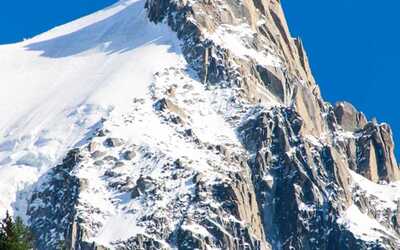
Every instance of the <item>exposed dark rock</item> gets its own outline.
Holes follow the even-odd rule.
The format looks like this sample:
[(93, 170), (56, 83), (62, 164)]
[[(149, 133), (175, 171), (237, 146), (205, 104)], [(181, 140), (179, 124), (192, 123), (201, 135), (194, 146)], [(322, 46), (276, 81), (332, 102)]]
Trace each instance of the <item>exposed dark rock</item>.
[[(75, 222), (78, 220), (74, 207), (77, 201), (82, 183), (84, 189), (86, 184), (71, 174), (74, 168), (81, 161), (80, 151), (77, 149), (70, 150), (62, 163), (54, 168), (50, 174), (49, 182), (44, 183), (40, 189), (33, 193), (27, 213), (30, 217), (30, 224), (36, 240), (36, 245), (38, 249), (55, 249), (64, 244), (66, 248), (71, 249), (78, 247), (81, 241), (83, 232), (81, 231), (79, 225)], [(55, 233), (62, 235), (64, 239), (54, 238)], [(45, 205), (43, 206), (36, 206), (37, 202)], [(61, 190), (68, 190), (68, 192), (58, 192)]]
[[(93, 162), (104, 171), (105, 187), (123, 196), (127, 194), (144, 208), (142, 212), (128, 206), (123, 208), (138, 217), (136, 223), (145, 231), (125, 240), (118, 240), (111, 243), (115, 249), (260, 249), (307, 249), (400, 249), (400, 201), (396, 210), (379, 208), (379, 197), (371, 196), (351, 179), (351, 169), (376, 183), (396, 181), (400, 179), (400, 175), (394, 153), (394, 145), (391, 129), (387, 124), (368, 123), (365, 116), (348, 103), (339, 103), (334, 107), (323, 100), (311, 72), (307, 57), (301, 40), (291, 38), (279, 0), (233, 1), (199, 1), (147, 0), (145, 6), (148, 17), (154, 23), (166, 23), (177, 35), (192, 78), (202, 82), (211, 94), (213, 89), (233, 91), (231, 100), (234, 111), (218, 107), (219, 112), (237, 112), (231, 117), (226, 118), (226, 122), (237, 127), (237, 134), (242, 145), (222, 142), (218, 145), (207, 143), (196, 137), (189, 115), (174, 98), (179, 94), (179, 88), (169, 87), (162, 91), (167, 97), (154, 97), (154, 112), (174, 128), (180, 137), (212, 156), (204, 162), (184, 156), (178, 158), (144, 145), (137, 146), (138, 154), (122, 147), (117, 158), (110, 154), (125, 143), (125, 138), (113, 138), (111, 131), (100, 130), (96, 136), (104, 137), (104, 152), (100, 151), (101, 145), (93, 141), (86, 146), (93, 159), (105, 158)], [(77, 210), (80, 192), (87, 191), (91, 180), (78, 177), (76, 166), (83, 160), (79, 150), (71, 150), (62, 163), (51, 170), (41, 188), (33, 193), (28, 210), (31, 226), (38, 240), (38, 249), (106, 249), (88, 241), (90, 229), (102, 226), (94, 222), (86, 223)], [(246, 47), (261, 56), (273, 55), (277, 63), (262, 63), (250, 56), (240, 57), (226, 46), (211, 39), (209, 35), (228, 26), (234, 27), (247, 26), (251, 35), (240, 36)], [(387, 232), (375, 231), (381, 237), (375, 241), (369, 241), (357, 236), (338, 220), (352, 204), (386, 228)], [(132, 168), (135, 174), (122, 173), (124, 164)], [(147, 100), (134, 98), (135, 107), (145, 104)], [(167, 205), (149, 213), (160, 200)], [(90, 167), (91, 159), (84, 159), (81, 168)], [(185, 85), (185, 91), (195, 91), (191, 85)], [(100, 212), (87, 205), (90, 214)], [(125, 119), (130, 122), (134, 120), (131, 116)], [(134, 182), (139, 172), (141, 176)]]
[(128, 150), (123, 153), (123, 158), (126, 160), (132, 160), (136, 155), (136, 153), (134, 151)]
[[(300, 119), (295, 112), (285, 109), (273, 109), (267, 112), (260, 112), (258, 116), (244, 124), (239, 128), (244, 144), (250, 151), (258, 153), (255, 161), (250, 163), (253, 174), (253, 182), (256, 191), (258, 207), (262, 208), (263, 223), (271, 242), (281, 242), (283, 249), (323, 249), (340, 244), (341, 232), (331, 230), (340, 226), (336, 224), (336, 219), (339, 213), (348, 206), (351, 200), (349, 185), (349, 175), (347, 171), (347, 163), (340, 158), (340, 154), (330, 147), (323, 147), (318, 153), (314, 153), (317, 149), (302, 141), (299, 125), (290, 123)], [(273, 178), (273, 187), (263, 179), (267, 174)], [(328, 190), (333, 196), (328, 198), (316, 190)], [(311, 165), (317, 165), (318, 171), (312, 169)], [(329, 235), (328, 242), (324, 235)], [(274, 158), (269, 158), (270, 154), (274, 155)], [(342, 204), (337, 208), (335, 204)]]
[(139, 234), (134, 237), (131, 238), (126, 241), (117, 241), (115, 245), (117, 250), (140, 250), (144, 249), (153, 250), (165, 250), (170, 249), (161, 242), (153, 238), (151, 238), (143, 234)]
[(119, 138), (107, 138), (104, 142), (105, 145), (109, 147), (117, 147), (123, 145), (123, 140)]
[(131, 197), (134, 198), (138, 197), (143, 194), (148, 193), (150, 192), (156, 188), (156, 184), (155, 183), (151, 178), (147, 177), (140, 176), (136, 183), (135, 187), (132, 189), (131, 193)]
[(97, 136), (102, 137), (107, 136), (105, 135), (109, 132), (107, 131), (106, 131), (102, 129), (98, 131)]

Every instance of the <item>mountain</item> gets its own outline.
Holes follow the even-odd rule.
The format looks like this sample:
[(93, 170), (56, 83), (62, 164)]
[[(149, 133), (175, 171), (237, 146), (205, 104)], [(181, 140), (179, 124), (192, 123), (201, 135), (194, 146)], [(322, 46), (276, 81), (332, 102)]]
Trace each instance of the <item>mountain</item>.
[(349, 103), (341, 102), (334, 105), (324, 101), (312, 73), (300, 39), (291, 37), (279, 0), (247, 0), (235, 1), (213, 0), (121, 0), (113, 6), (20, 43), (0, 46), (0, 211), (2, 215), (8, 210), (28, 223), (35, 235), (38, 249), (264, 249), (400, 249), (400, 175), (394, 152), (394, 145), (390, 126), (367, 120), (364, 115)]

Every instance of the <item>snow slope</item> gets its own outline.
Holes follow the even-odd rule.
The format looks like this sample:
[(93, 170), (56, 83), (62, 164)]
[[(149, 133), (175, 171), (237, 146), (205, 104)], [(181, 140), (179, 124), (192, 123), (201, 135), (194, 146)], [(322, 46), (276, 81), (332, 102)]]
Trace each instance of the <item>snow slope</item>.
[(165, 25), (154, 25), (147, 20), (143, 0), (125, 0), (108, 8), (20, 43), (0, 46), (0, 195), (0, 217), (8, 209), (20, 209), (13, 212), (23, 216), (27, 198), (34, 183), (63, 157), (67, 149), (82, 144), (101, 119), (125, 111), (133, 98), (145, 95), (155, 72), (183, 62), (175, 34)]

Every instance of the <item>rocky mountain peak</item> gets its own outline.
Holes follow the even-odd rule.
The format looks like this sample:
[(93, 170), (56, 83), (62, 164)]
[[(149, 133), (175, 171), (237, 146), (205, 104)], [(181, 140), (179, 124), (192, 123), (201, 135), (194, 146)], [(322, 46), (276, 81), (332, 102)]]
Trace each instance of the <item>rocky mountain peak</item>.
[[(59, 86), (78, 80), (88, 83), (87, 95), (76, 97), (75, 93), (65, 102), (76, 99), (78, 104), (64, 107), (48, 128), (35, 127), (39, 134), (32, 137), (11, 137), (0, 146), (9, 155), (1, 164), (9, 168), (27, 166), (42, 169), (29, 180), (25, 180), (23, 190), (15, 188), (15, 200), (4, 200), (4, 204), (25, 215), (36, 236), (38, 249), (312, 249), (400, 249), (400, 175), (394, 152), (392, 132), (388, 125), (368, 121), (364, 114), (345, 101), (332, 105), (324, 100), (313, 77), (301, 39), (291, 37), (280, 1), (274, 0), (138, 0), (126, 0), (88, 18), (55, 30), (48, 35), (21, 45), (32, 49), (40, 47), (45, 52), (32, 62), (32, 75), (43, 75), (43, 68), (56, 68), (72, 76)], [(69, 142), (59, 161), (52, 160), (41, 148), (56, 150), (59, 142)], [(93, 42), (85, 47), (67, 51), (61, 44), (79, 43), (83, 37)], [(65, 136), (65, 127), (57, 127), (61, 120), (77, 133)], [(20, 156), (26, 151), (37, 158), (39, 165)], [(22, 148), (21, 138), (31, 143), (29, 148)], [(48, 67), (34, 68), (44, 61)], [(35, 113), (46, 113), (47, 109), (39, 109)], [(22, 53), (18, 46), (14, 54)]]

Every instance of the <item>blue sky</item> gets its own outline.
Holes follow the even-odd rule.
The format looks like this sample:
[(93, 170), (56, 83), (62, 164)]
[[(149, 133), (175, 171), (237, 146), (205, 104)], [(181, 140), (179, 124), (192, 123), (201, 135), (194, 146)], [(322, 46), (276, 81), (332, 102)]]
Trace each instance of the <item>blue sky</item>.
[(118, 1), (115, 0), (41, 0), (37, 1), (27, 0), (18, 1), (12, 0), (1, 1), (0, 16), (0, 44), (15, 42), (19, 41), (25, 38), (29, 38), (35, 35), (46, 31), (52, 28), (93, 12)]
[[(351, 102), (370, 118), (376, 116), (378, 121), (390, 123), (396, 136), (396, 141), (400, 144), (400, 122), (398, 108), (400, 84), (397, 72), (399, 72), (400, 47), (398, 43), (400, 35), (398, 11), (400, 10), (400, 1), (385, 0), (381, 1), (341, 0), (331, 1), (309, 0), (305, 1), (285, 0), (283, 4), (286, 11), (288, 21), (293, 35), (301, 37), (309, 55), (314, 74), (322, 90), (323, 95), (327, 101), (347, 100)], [(111, 4), (117, 0), (58, 0), (42, 0), (40, 1), (4, 1), (0, 10), (0, 44), (15, 42), (30, 37), (54, 27), (95, 11)], [(400, 152), (400, 145), (396, 152)]]
[(399, 70), (400, 48), (399, 43), (400, 35), (399, 22), (400, 1), (385, 0), (381, 1), (342, 0), (331, 1), (311, 0), (304, 1), (285, 0), (283, 3), (292, 35), (301, 36), (304, 43), (310, 59), (313, 72), (322, 90), (323, 96), (329, 101), (346, 100), (352, 103), (370, 118), (375, 117), (381, 122), (388, 122), (392, 127), (398, 147), (396, 151), (400, 156), (400, 138), (399, 99), (400, 83), (398, 74)]

